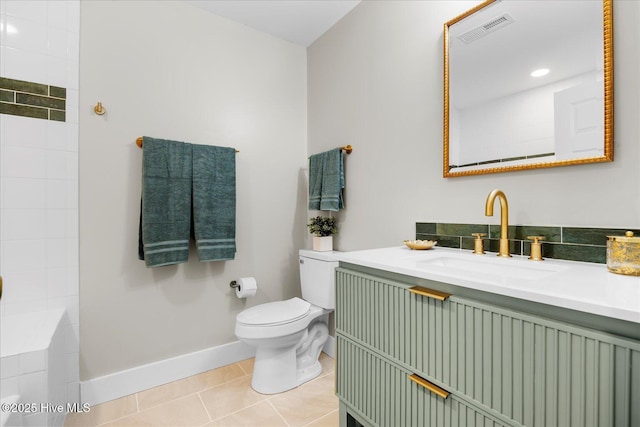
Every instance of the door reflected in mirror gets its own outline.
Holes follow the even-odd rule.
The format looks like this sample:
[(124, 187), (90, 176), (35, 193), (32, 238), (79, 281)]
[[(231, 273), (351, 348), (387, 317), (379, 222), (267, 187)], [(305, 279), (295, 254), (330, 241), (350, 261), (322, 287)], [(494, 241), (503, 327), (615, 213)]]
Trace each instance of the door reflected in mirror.
[(523, 0), (489, 0), (444, 24), (444, 177), (450, 177), (609, 161), (613, 161), (613, 113), (612, 0), (527, 1)]

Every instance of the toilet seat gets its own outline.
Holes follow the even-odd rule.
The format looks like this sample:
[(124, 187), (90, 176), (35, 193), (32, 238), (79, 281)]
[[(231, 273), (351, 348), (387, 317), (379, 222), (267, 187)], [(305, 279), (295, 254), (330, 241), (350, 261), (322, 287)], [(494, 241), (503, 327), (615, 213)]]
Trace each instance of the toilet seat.
[(308, 302), (296, 297), (288, 300), (266, 303), (247, 309), (237, 315), (237, 321), (246, 326), (276, 326), (294, 322), (308, 315), (310, 311), (311, 304)]
[[(236, 336), (242, 340), (252, 340), (257, 339), (261, 341), (276, 339), (273, 343), (282, 338), (290, 339), (297, 334), (302, 334), (309, 324), (323, 314), (329, 311), (313, 305), (299, 298), (294, 298), (289, 300), (271, 303), (267, 303), (250, 308), (238, 314), (236, 318), (235, 331)], [(265, 309), (271, 317), (261, 318), (255, 313), (260, 313)], [(266, 323), (270, 321), (275, 323)], [(269, 306), (265, 308), (262, 306)]]

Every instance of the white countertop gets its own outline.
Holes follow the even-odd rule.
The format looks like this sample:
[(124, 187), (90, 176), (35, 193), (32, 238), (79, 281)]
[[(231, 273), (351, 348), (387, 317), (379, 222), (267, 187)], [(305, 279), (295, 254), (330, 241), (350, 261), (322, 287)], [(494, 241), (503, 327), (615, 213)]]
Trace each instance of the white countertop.
[(347, 252), (333, 252), (339, 261), (410, 276), (447, 283), (468, 288), (618, 319), (640, 323), (640, 277), (615, 274), (608, 271), (606, 265), (600, 264), (549, 259), (542, 261), (530, 261), (525, 257), (499, 258), (494, 252), (475, 256), (471, 251), (436, 247), (430, 250), (418, 251), (402, 246), (395, 247)]

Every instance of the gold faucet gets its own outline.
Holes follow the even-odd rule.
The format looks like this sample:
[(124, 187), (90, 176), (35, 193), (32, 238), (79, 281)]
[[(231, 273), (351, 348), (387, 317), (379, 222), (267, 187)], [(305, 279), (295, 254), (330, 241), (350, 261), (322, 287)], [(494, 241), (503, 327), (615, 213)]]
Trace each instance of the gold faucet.
[(508, 229), (508, 204), (506, 196), (501, 190), (495, 188), (488, 196), (486, 201), (485, 212), (485, 216), (493, 216), (494, 200), (495, 202), (496, 197), (500, 199), (501, 217), (501, 230), (499, 244), (499, 251), (498, 256), (505, 257), (511, 257), (509, 250)]

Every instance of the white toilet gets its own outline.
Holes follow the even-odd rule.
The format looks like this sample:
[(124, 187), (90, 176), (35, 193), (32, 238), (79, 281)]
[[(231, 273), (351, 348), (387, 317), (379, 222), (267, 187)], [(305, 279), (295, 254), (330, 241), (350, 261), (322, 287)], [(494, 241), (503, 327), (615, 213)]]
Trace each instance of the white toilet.
[(265, 394), (279, 393), (296, 387), (318, 376), (322, 371), (318, 357), (328, 337), (327, 316), (335, 307), (335, 269), (338, 265), (333, 252), (319, 252), (308, 250), (299, 250), (299, 259), (302, 299), (295, 297), (285, 301), (266, 303), (246, 309), (237, 315), (236, 320), (235, 333), (238, 339), (256, 348), (256, 354), (251, 387), (258, 392)]

